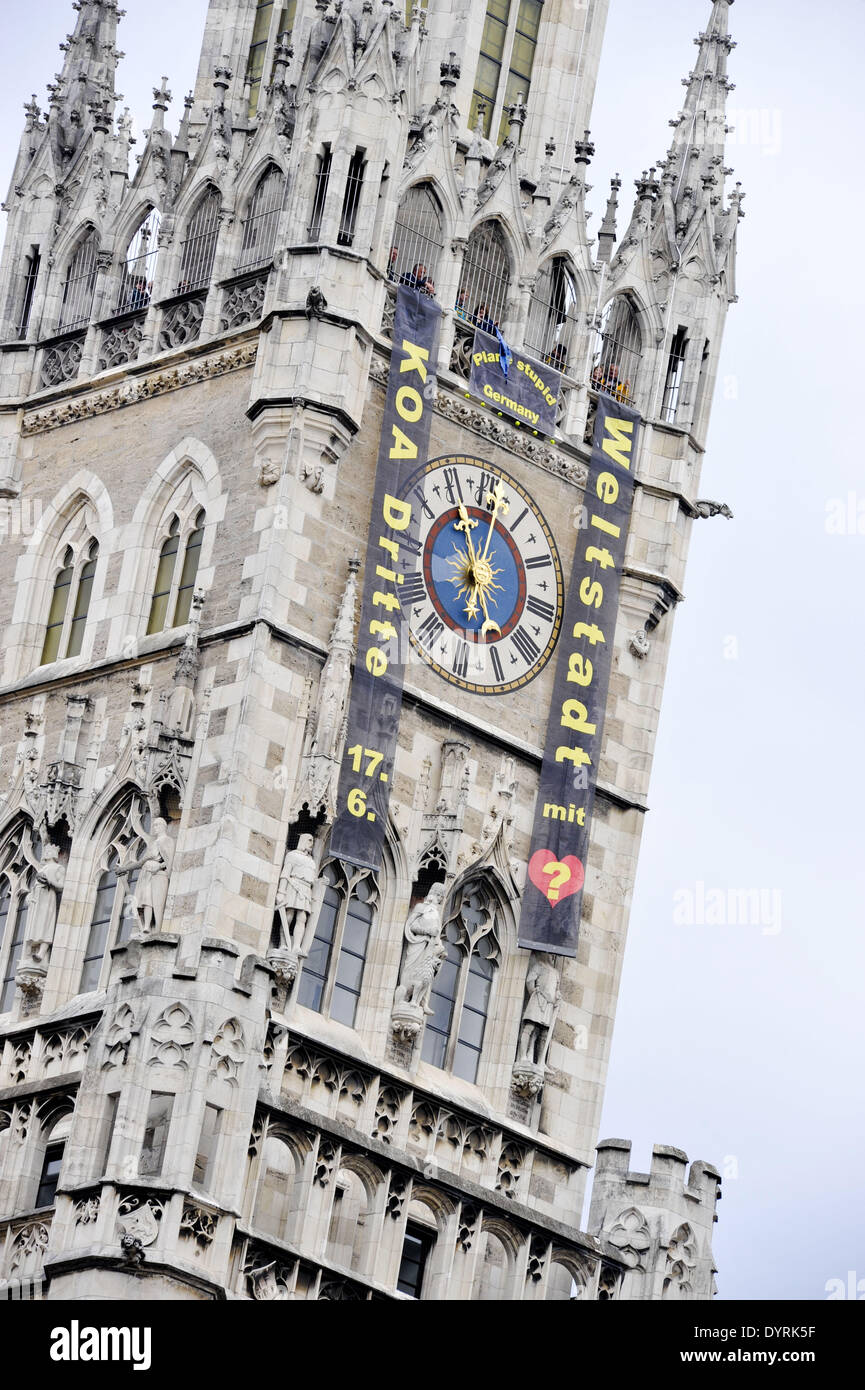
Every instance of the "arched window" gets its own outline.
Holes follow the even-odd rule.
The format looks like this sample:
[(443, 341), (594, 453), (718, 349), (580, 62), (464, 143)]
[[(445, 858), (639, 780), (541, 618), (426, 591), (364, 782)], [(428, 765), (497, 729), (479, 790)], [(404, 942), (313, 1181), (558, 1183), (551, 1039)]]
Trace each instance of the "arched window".
[(565, 372), (572, 364), (577, 326), (577, 297), (575, 280), (564, 257), (557, 257), (545, 264), (539, 273), (530, 302), (525, 338), (525, 347), (528, 352), (559, 371)]
[(96, 285), (99, 239), (95, 230), (91, 230), (79, 244), (67, 267), (58, 328), (63, 331), (81, 327), (89, 322)]
[(36, 1210), (55, 1206), (56, 1197), (66, 1144), (71, 1128), (71, 1115), (66, 1114), (53, 1124), (45, 1137), (42, 1159), (33, 1205)]
[(621, 401), (632, 401), (641, 357), (641, 335), (637, 313), (627, 296), (617, 296), (607, 306), (603, 315), (591, 378), (592, 389), (606, 392)]
[(490, 1231), (484, 1231), (481, 1237), (476, 1274), (472, 1295), (473, 1301), (501, 1301), (508, 1299), (508, 1286), (509, 1264), (506, 1246), (499, 1236)]
[(263, 1142), (261, 1164), (252, 1223), (256, 1230), (284, 1241), (290, 1237), (289, 1224), (292, 1211), (292, 1192), (296, 1170), (294, 1155), (285, 1140), (276, 1135), (268, 1135)]
[(444, 221), (441, 206), (431, 184), (421, 183), (408, 189), (401, 202), (397, 214), (388, 268), (388, 279), (423, 290), (429, 281), (434, 285), (444, 244)]
[(91, 913), (88, 937), (79, 989), (82, 994), (99, 988), (105, 958), (109, 949), (128, 940), (137, 921), (136, 916), (128, 910), (127, 897), (135, 893), (139, 870), (131, 867), (141, 856), (145, 843), (144, 836), (149, 828), (150, 816), (147, 807), (133, 799), (114, 813), (107, 834), (107, 841), (98, 863), (99, 874), (96, 893)]
[(503, 232), (496, 220), (488, 220), (476, 228), (470, 236), (465, 254), (462, 274), (455, 307), (456, 316), (490, 334), (500, 325), (505, 316), (510, 283), (510, 263)]
[(495, 971), (500, 958), (500, 950), (496, 934), (496, 910), (494, 897), (481, 880), (472, 880), (456, 891), (444, 916), (444, 942), (447, 954), (433, 984), (430, 1001), (434, 1013), (427, 1020), (422, 1047), (422, 1058), (426, 1061), (473, 1083), (477, 1079)]
[[(519, 93), (527, 103), (542, 12), (542, 0), (488, 0), (469, 121), (471, 128), (475, 128), (481, 104), (484, 108), (483, 133), (488, 137), (492, 135), (494, 115), (499, 114), (498, 143), (502, 142), (508, 131), (507, 108), (515, 102)], [(507, 72), (507, 81), (502, 83), (502, 72)]]
[(160, 222), (160, 214), (154, 207), (142, 221), (128, 244), (122, 270), (120, 288), (116, 309), (116, 314), (129, 313), (145, 309), (150, 302), (158, 251), (158, 237)]
[(282, 4), (269, 0), (258, 0), (247, 65), (246, 80), (250, 87), (249, 116), (253, 118), (257, 114), (269, 48), (273, 54), (276, 39), (279, 35), (290, 34), (295, 23), (297, 0), (288, 0)]
[(326, 887), (310, 951), (304, 963), (298, 991), (298, 1003), (350, 1026), (354, 1025), (361, 989), (370, 933), (378, 903), (378, 890), (372, 873), (331, 861), (322, 872)]
[(147, 630), (149, 636), (168, 629), (183, 626), (188, 622), (200, 562), (206, 516), (203, 510), (199, 510), (188, 518), (185, 526), (177, 515), (172, 516), (166, 538), (161, 548)]
[(220, 193), (213, 187), (209, 187), (202, 196), (189, 222), (186, 237), (181, 246), (181, 265), (177, 293), (183, 293), (203, 288), (209, 285), (215, 257), (219, 225)]
[(437, 1227), (429, 1207), (421, 1201), (413, 1200), (409, 1205), (407, 1222), (397, 1283), (397, 1291), (418, 1301), (424, 1296), (428, 1264), (436, 1243)]
[(29, 254), (25, 257), (22, 290), (17, 326), (18, 338), (22, 340), (26, 338), (29, 329), (31, 313), (37, 284), (41, 266), (41, 258), (40, 247), (33, 245)]
[(334, 1181), (331, 1213), (325, 1257), (346, 1269), (359, 1270), (366, 1236), (365, 1229), (369, 1214), (366, 1188), (358, 1174), (346, 1169), (340, 1169)]
[(60, 660), (80, 655), (88, 616), (99, 552), (97, 540), (84, 538), (83, 543), (68, 545), (64, 549), (60, 568), (54, 582), (40, 664), (45, 665)]
[(15, 978), (25, 941), (28, 913), (28, 896), (31, 884), (33, 869), (32, 856), (26, 852), (29, 845), (29, 831), (20, 827), (6, 841), (0, 854), (0, 1015), (12, 1009), (15, 995)]
[(546, 1301), (579, 1301), (585, 1298), (585, 1283), (576, 1276), (570, 1264), (561, 1259), (552, 1258), (549, 1271), (545, 1297)]
[(276, 239), (280, 213), (282, 209), (285, 184), (284, 176), (276, 165), (271, 165), (261, 177), (250, 200), (244, 224), (238, 271), (245, 270), (272, 260)]

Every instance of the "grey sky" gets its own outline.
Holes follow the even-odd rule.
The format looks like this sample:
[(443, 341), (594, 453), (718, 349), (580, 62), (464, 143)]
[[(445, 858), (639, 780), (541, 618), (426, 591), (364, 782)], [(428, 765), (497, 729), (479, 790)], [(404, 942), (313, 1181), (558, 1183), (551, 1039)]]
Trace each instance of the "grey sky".
[[(865, 855), (859, 802), (865, 778), (860, 713), (865, 657), (857, 619), (865, 569), (865, 498), (859, 432), (848, 403), (860, 393), (863, 282), (848, 269), (863, 211), (859, 175), (865, 121), (844, 99), (860, 91), (865, 15), (860, 0), (742, 0), (731, 9), (734, 133), (728, 158), (748, 193), (740, 236), (739, 304), (731, 309), (701, 495), (730, 503), (736, 518), (695, 524), (685, 603), (678, 614), (631, 923), (602, 1135), (633, 1138), (633, 1167), (646, 1169), (652, 1142), (673, 1143), (726, 1169), (715, 1248), (724, 1298), (823, 1298), (829, 1279), (865, 1278), (865, 1122), (862, 1105)], [(595, 233), (612, 172), (623, 175), (622, 231), (638, 172), (663, 155), (696, 51), (690, 42), (709, 17), (709, 0), (613, 0), (593, 122)], [(166, 72), (175, 98), (168, 118), (174, 127), (195, 72), (207, 0), (126, 0), (120, 86), (141, 130), (149, 121), (152, 85)], [(4, 194), (23, 122), (22, 104), (60, 69), (57, 43), (74, 25), (70, 0), (40, 0), (38, 32), (28, 11), (3, 0), (5, 81), (0, 86), (0, 179)], [(753, 925), (678, 925), (673, 908), (700, 885), (710, 910), (712, 891), (763, 890)]]

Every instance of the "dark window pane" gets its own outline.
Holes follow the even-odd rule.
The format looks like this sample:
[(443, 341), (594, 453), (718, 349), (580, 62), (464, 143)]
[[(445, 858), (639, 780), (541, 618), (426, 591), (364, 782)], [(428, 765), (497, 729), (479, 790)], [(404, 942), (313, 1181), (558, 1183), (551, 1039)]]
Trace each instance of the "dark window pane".
[(357, 1005), (357, 994), (335, 985), (331, 1002), (330, 1017), (350, 1027), (354, 1027)]
[(483, 1041), (486, 1019), (485, 1015), (470, 1009), (464, 1008), (461, 1019), (459, 1041), (479, 1050)]
[(480, 1058), (480, 1053), (460, 1042), (456, 1046), (453, 1069), (455, 1075), (472, 1083), (476, 1082)]
[(73, 566), (67, 566), (59, 573), (54, 587), (40, 664), (45, 665), (57, 660), (65, 615), (68, 603), (73, 573)]
[(55, 1199), (63, 1158), (64, 1144), (54, 1144), (47, 1148), (41, 1173), (35, 1204), (36, 1208), (50, 1207), (54, 1205)]
[(343, 951), (340, 956), (335, 983), (359, 995), (364, 969), (364, 959), (353, 954)]
[(422, 1230), (408, 1226), (404, 1241), (402, 1257), (397, 1284), (398, 1291), (416, 1299), (420, 1298), (426, 1264), (433, 1244), (433, 1238)]

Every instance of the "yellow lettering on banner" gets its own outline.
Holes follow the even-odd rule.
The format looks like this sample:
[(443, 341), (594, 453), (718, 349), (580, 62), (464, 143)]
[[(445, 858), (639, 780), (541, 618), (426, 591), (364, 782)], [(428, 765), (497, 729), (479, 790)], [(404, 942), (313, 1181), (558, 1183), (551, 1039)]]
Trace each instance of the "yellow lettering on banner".
[(586, 707), (581, 703), (575, 700), (569, 700), (564, 702), (562, 709), (562, 726), (578, 732), (594, 735), (597, 730), (596, 725), (588, 723), (588, 712)]
[(605, 638), (601, 629), (595, 624), (590, 625), (579, 621), (575, 626), (573, 630), (573, 635), (576, 640), (584, 636), (593, 646), (599, 643), (605, 644)]
[(375, 677), (380, 677), (384, 675), (388, 668), (388, 660), (384, 653), (378, 648), (372, 648), (367, 652), (366, 663), (368, 671)]
[(404, 339), (402, 346), (404, 353), (409, 355), (400, 363), (400, 370), (401, 374), (414, 370), (418, 372), (424, 385), (427, 379), (427, 365), (429, 358), (429, 351)]
[(389, 454), (390, 459), (405, 459), (412, 460), (417, 458), (418, 454), (417, 446), (398, 426), (394, 425), (393, 429), (394, 445)]
[(614, 475), (608, 472), (603, 472), (598, 476), (596, 487), (598, 497), (605, 504), (614, 504), (619, 497), (619, 486), (618, 481)]
[(414, 387), (403, 386), (398, 392), (396, 398), (396, 409), (401, 418), (410, 423), (416, 423), (421, 417), (423, 413), (423, 401), (418, 391)]
[(613, 438), (604, 440), (603, 450), (613, 461), (625, 470), (630, 471), (630, 456), (633, 444), (633, 439), (626, 436), (632, 436), (634, 427), (632, 422), (616, 418), (608, 417), (605, 422), (605, 428)]
[(399, 560), (399, 545), (395, 542), (386, 538), (380, 538), (378, 543), (379, 547), (385, 549), (395, 562)]
[(594, 670), (592, 661), (578, 652), (569, 657), (569, 670), (567, 678), (568, 682), (575, 683), (584, 687), (590, 685), (593, 678)]
[(591, 757), (582, 749), (575, 749), (565, 746), (560, 746), (556, 752), (556, 761), (560, 763), (567, 761), (571, 762), (576, 766), (591, 766)]
[(385, 594), (377, 590), (373, 596), (372, 602), (374, 606), (379, 606), (383, 607), (389, 612), (400, 611), (401, 606), (399, 600), (395, 595), (389, 594)]
[(372, 635), (378, 635), (388, 640), (398, 637), (397, 630), (392, 623), (375, 620), (369, 624), (369, 630)]
[(586, 550), (585, 558), (588, 563), (597, 562), (605, 570), (614, 566), (615, 561), (609, 550), (591, 546)]
[(383, 514), (386, 525), (390, 528), (398, 531), (406, 529), (410, 524), (412, 512), (411, 504), (402, 501), (386, 494), (383, 505)]
[(589, 577), (585, 577), (581, 583), (579, 591), (581, 601), (588, 607), (600, 608), (603, 600), (603, 588), (599, 581), (591, 581)]
[(620, 536), (621, 532), (620, 528), (612, 523), (602, 518), (599, 518), (593, 515), (591, 519), (591, 525), (600, 530), (616, 538)]

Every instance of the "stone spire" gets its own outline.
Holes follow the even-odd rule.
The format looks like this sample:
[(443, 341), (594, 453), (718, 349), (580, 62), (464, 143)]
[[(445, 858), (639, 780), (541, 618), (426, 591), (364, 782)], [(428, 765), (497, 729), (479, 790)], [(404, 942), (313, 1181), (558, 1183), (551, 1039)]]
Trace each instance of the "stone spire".
[(123, 12), (119, 10), (117, 0), (74, 0), (78, 15), (74, 30), (60, 46), (64, 56), (62, 71), (57, 76), (55, 86), (48, 89), (52, 97), (51, 112), (61, 150), (67, 156), (74, 152), (89, 116), (97, 112), (100, 119), (113, 118), (117, 97), (114, 86), (118, 61), (124, 56), (116, 47), (117, 25)]
[(694, 41), (699, 51), (694, 69), (682, 81), (687, 93), (684, 105), (678, 116), (670, 122), (675, 132), (666, 167), (673, 176), (672, 190), (677, 219), (681, 224), (685, 202), (690, 202), (692, 208), (700, 202), (704, 193), (711, 197), (716, 186), (723, 183), (724, 151), (727, 131), (726, 118), (727, 95), (734, 87), (727, 77), (728, 57), (735, 45), (728, 31), (729, 7), (735, 0), (714, 0), (708, 26)]
[(617, 230), (618, 194), (622, 184), (622, 180), (617, 172), (611, 181), (611, 190), (603, 222), (598, 234), (598, 259), (609, 264), (611, 260), (617, 237)]

